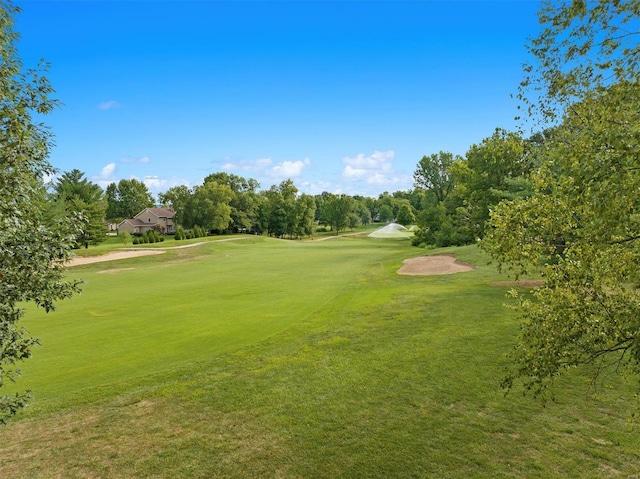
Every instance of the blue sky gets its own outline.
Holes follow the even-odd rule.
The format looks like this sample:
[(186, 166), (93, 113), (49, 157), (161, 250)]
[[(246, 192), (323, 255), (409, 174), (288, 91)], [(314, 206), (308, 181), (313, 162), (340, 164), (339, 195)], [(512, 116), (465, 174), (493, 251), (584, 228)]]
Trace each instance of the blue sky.
[(290, 177), (302, 193), (317, 194), (323, 192), (371, 195), (412, 188), (412, 174), (421, 157), (443, 150), (462, 155), (497, 128), (515, 129), (516, 101), (511, 98), (522, 76), (522, 64), (528, 60), (524, 43), (537, 32), (537, 1), (285, 1), (21, 1), (15, 2), (24, 10), (17, 20), (20, 53), (27, 68), (43, 58), (52, 64), (49, 77), (63, 106), (45, 119), (57, 138), (50, 162), (62, 172), (78, 168), (91, 180), (105, 187), (109, 182), (133, 178), (144, 181), (154, 194), (180, 184), (196, 186), (210, 173), (223, 171), (258, 180), (264, 190)]

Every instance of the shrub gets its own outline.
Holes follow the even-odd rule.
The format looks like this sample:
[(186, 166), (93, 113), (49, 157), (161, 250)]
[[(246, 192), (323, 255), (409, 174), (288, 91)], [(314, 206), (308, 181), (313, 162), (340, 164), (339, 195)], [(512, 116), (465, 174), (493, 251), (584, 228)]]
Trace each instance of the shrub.
[(131, 240), (131, 235), (130, 233), (126, 231), (122, 231), (120, 234), (121, 239), (124, 245), (126, 246)]

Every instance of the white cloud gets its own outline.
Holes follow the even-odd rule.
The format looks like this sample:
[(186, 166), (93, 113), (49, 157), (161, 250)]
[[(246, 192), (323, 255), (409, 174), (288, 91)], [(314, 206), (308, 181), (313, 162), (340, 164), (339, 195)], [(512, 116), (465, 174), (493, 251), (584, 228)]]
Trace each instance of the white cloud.
[(114, 100), (111, 100), (102, 102), (98, 105), (98, 109), (103, 110), (119, 109), (122, 105), (120, 103)]
[(395, 157), (395, 152), (392, 150), (384, 152), (375, 151), (370, 156), (366, 156), (362, 153), (353, 158), (347, 157), (343, 158), (343, 163), (346, 167), (343, 171), (343, 176), (347, 177), (354, 176), (359, 178), (377, 172), (389, 173), (393, 172), (393, 167), (392, 162)]
[(252, 175), (259, 176), (264, 174), (267, 167), (271, 165), (272, 161), (271, 158), (262, 158), (254, 160), (239, 160), (235, 162), (230, 161), (226, 158), (227, 162), (219, 166), (223, 171), (232, 172), (236, 172), (240, 174)]
[(361, 153), (354, 157), (347, 157), (343, 158), (344, 168), (342, 174), (343, 178), (350, 181), (363, 181), (372, 184), (383, 184), (394, 176), (393, 161), (396, 153), (392, 150), (384, 152), (374, 151), (374, 153), (368, 156)]
[(320, 194), (325, 191), (331, 191), (332, 187), (331, 183), (321, 180), (316, 181), (301, 181), (299, 184), (299, 189), (303, 192), (312, 195)]
[(291, 178), (301, 176), (303, 169), (311, 164), (309, 158), (305, 158), (304, 160), (292, 161), (286, 161), (276, 165), (271, 168), (271, 176), (278, 178)]
[(190, 186), (190, 184), (187, 180), (180, 178), (163, 178), (158, 176), (148, 175), (141, 180), (153, 194), (157, 194), (165, 191), (172, 187), (181, 185)]
[[(155, 175), (145, 175), (141, 180), (138, 176), (131, 174), (127, 179), (135, 179), (145, 184), (152, 194), (156, 195), (169, 189), (174, 186), (184, 185), (190, 187), (190, 182), (186, 179), (174, 177), (172, 178), (167, 178)], [(117, 166), (115, 162), (111, 162), (103, 167), (99, 174), (92, 176), (92, 181), (99, 185), (105, 190), (111, 183), (115, 183), (122, 179), (117, 173)], [(144, 159), (149, 157), (144, 157), (136, 160), (139, 163), (145, 163)]]
[(359, 154), (355, 157), (347, 157), (343, 158), (343, 162), (344, 166), (342, 174), (343, 179), (349, 182), (362, 184), (365, 190), (364, 185), (380, 187), (390, 190), (403, 189), (407, 189), (411, 188), (413, 178), (409, 175), (396, 173), (392, 162), (395, 157), (395, 153), (392, 149), (386, 152), (374, 151), (371, 155)]
[(112, 162), (103, 167), (99, 174), (92, 177), (92, 180), (102, 187), (102, 188), (106, 188), (111, 183), (115, 182), (116, 163)]
[(112, 162), (103, 167), (99, 176), (102, 179), (108, 179), (112, 178), (114, 173), (116, 169), (116, 164)]
[(220, 169), (224, 171), (237, 173), (237, 174), (250, 176), (258, 180), (281, 179), (299, 177), (305, 168), (311, 165), (310, 158), (305, 158), (304, 160), (290, 161), (285, 161), (274, 165), (272, 158), (259, 158), (254, 160), (249, 160), (227, 161), (220, 165)]
[(343, 171), (343, 176), (350, 179), (352, 178), (356, 179), (365, 177), (369, 174), (369, 170), (361, 168), (355, 168), (350, 165), (346, 165)]
[(149, 189), (158, 189), (163, 187), (167, 184), (167, 180), (165, 179), (161, 179), (157, 176), (145, 176), (142, 181)]
[(232, 163), (226, 163), (222, 165), (221, 166), (220, 168), (224, 171), (233, 171), (238, 169), (238, 166)]
[(271, 165), (272, 163), (272, 159), (270, 158), (260, 158), (262, 159), (257, 159), (255, 162), (256, 166), (261, 167), (266, 167)]

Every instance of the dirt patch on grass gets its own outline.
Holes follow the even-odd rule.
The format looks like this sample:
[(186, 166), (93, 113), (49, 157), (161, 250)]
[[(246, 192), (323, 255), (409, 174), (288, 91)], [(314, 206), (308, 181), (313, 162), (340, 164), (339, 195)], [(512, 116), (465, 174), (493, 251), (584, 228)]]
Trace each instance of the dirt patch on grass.
[(467, 263), (457, 261), (456, 255), (430, 255), (407, 259), (403, 261), (403, 265), (396, 273), (403, 275), (439, 275), (452, 274), (470, 271), (477, 268), (475, 266)]
[(111, 269), (100, 271), (98, 271), (98, 274), (115, 274), (120, 272), (125, 271), (133, 270), (135, 268), (113, 268), (115, 269)]

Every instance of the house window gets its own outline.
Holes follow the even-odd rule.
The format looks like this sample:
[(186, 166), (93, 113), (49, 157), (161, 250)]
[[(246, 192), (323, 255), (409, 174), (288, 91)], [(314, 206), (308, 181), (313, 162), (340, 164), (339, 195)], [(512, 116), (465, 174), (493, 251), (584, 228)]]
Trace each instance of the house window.
[(148, 220), (149, 224), (151, 222), (151, 218), (149, 218)]

